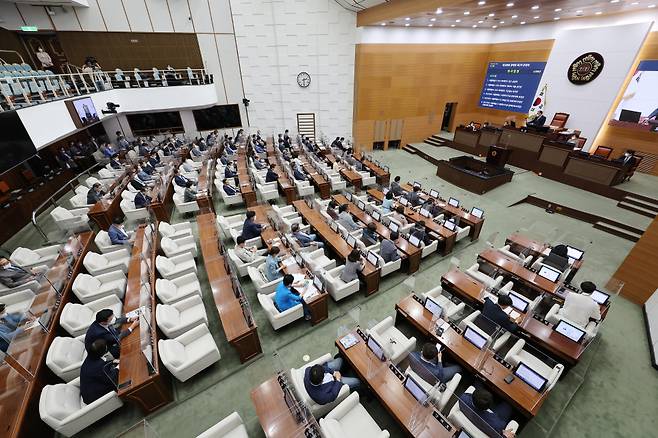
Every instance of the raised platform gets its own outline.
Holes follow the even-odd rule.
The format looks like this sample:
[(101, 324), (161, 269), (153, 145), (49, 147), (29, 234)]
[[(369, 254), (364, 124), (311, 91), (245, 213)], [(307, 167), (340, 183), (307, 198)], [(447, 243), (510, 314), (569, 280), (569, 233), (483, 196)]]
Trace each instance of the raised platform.
[(445, 180), (457, 186), (477, 194), (483, 194), (512, 180), (514, 172), (508, 169), (495, 167), (473, 157), (466, 155), (445, 160), (440, 160), (437, 165), (437, 170), (436, 175)]

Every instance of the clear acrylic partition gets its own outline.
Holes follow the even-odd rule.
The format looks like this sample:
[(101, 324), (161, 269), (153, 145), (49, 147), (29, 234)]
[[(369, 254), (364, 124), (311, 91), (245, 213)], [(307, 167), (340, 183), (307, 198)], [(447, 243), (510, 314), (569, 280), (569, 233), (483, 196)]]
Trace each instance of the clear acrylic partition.
[[(42, 296), (34, 297), (32, 291), (24, 290), (2, 298), (0, 302), (4, 302), (7, 307), (4, 316), (4, 327), (7, 331), (0, 336), (0, 350), (3, 351), (29, 373), (34, 376), (40, 363), (34, 355), (34, 351), (45, 342), (49, 330), (52, 330), (52, 318), (55, 308), (54, 303), (41, 305), (33, 303)], [(51, 290), (47, 290), (44, 294), (46, 300), (54, 299), (55, 297)]]
[(611, 277), (606, 283), (603, 287), (603, 291), (610, 295), (609, 301), (610, 303), (616, 300), (624, 288), (625, 282), (621, 280), (614, 277)]
[(28, 392), (28, 381), (17, 371), (5, 362), (0, 362), (0, 381), (4, 382), (4, 386), (0, 392), (0, 409), (3, 419), (3, 436), (15, 436), (17, 431), (18, 421), (9, 421), (18, 418), (18, 412), (26, 397)]
[[(487, 422), (472, 408), (472, 401), (471, 397), (476, 388), (475, 386), (466, 386), (462, 385), (458, 390), (447, 398), (443, 412), (445, 412), (448, 421), (453, 427), (454, 436), (461, 438), (460, 431), (465, 431), (469, 436), (485, 436), (489, 438), (503, 438), (503, 435), (489, 426)], [(493, 409), (502, 400), (496, 395), (489, 390), (493, 395)], [(510, 420), (518, 420), (515, 414)], [(482, 385), (478, 383), (478, 387), (482, 388)]]
[(361, 327), (361, 331), (362, 329), (365, 333), (365, 320), (362, 325), (361, 316), (361, 306), (354, 306), (347, 311), (344, 315), (340, 317), (337, 330), (337, 338), (341, 338), (351, 332), (355, 331), (357, 327)]
[(143, 419), (126, 430), (116, 435), (115, 438), (159, 438), (160, 436), (155, 430), (151, 424), (145, 419)]

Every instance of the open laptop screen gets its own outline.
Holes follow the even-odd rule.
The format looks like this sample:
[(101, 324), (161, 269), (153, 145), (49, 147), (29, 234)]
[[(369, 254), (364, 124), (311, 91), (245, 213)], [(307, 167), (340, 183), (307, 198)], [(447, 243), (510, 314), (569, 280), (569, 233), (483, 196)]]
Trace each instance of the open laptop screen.
[(512, 291), (510, 291), (508, 295), (511, 298), (512, 302), (512, 306), (517, 310), (522, 313), (525, 313), (529, 305), (529, 302), (522, 296)]
[(401, 197), (399, 200), (400, 204), (401, 204), (405, 206), (407, 206), (408, 205), (408, 201), (405, 197)]
[(600, 292), (597, 288), (590, 296), (591, 298), (599, 304), (602, 305), (608, 304), (607, 303), (610, 297), (610, 295), (601, 291)]
[(539, 392), (543, 390), (548, 380), (542, 376), (523, 362), (519, 362), (518, 367), (514, 370), (514, 374), (526, 383)]
[(409, 242), (413, 245), (417, 247), (420, 247), (421, 243), (420, 239), (416, 236), (415, 235), (411, 235), (409, 238)]
[(348, 233), (346, 240), (349, 246), (350, 246), (353, 248), (357, 247), (356, 246), (356, 239), (353, 235), (349, 234)]
[(392, 231), (397, 232), (399, 229), (399, 225), (396, 223), (392, 221), (391, 221), (388, 226), (388, 228)]
[(420, 187), (418, 188), (422, 187), (422, 184), (420, 182), (414, 181), (413, 183), (413, 187)]
[(385, 360), (385, 356), (384, 351), (380, 344), (371, 336), (369, 336), (367, 342), (367, 346), (379, 360)]
[(381, 217), (381, 215), (380, 213), (376, 211), (372, 211), (371, 215), (374, 220), (379, 221), (380, 221)]
[(422, 403), (425, 403), (427, 399), (427, 394), (417, 382), (411, 376), (407, 375), (404, 383), (404, 387), (413, 395), (416, 400)]
[(584, 253), (584, 251), (578, 249), (567, 245), (567, 255), (571, 262), (571, 259), (575, 261), (581, 260), (582, 257)]
[(538, 271), (538, 275), (554, 283), (557, 282), (561, 273), (558, 271), (547, 266), (543, 265)]
[(456, 227), (456, 225), (453, 221), (449, 220), (447, 222), (446, 220), (443, 224), (444, 227), (451, 231), (455, 231)]
[(379, 259), (375, 253), (371, 251), (368, 251), (367, 258), (367, 259), (373, 266), (377, 267), (379, 264)]
[(579, 328), (561, 319), (558, 324), (554, 328), (555, 331), (578, 343), (584, 338), (585, 332)]
[(428, 218), (431, 218), (431, 213), (427, 210), (425, 208), (421, 208), (419, 212), (420, 214), (421, 215)]
[(483, 216), (483, 210), (480, 209), (476, 207), (473, 207), (471, 211), (471, 214), (476, 217), (478, 218), (482, 218)]
[(457, 199), (450, 197), (448, 203), (450, 205), (454, 207), (459, 207), (460, 201)]
[(486, 343), (486, 338), (474, 330), (470, 327), (466, 327), (463, 335), (465, 339), (470, 342), (479, 349), (482, 349)]
[(439, 192), (433, 189), (431, 189), (429, 194), (430, 194), (431, 197), (438, 199), (439, 197)]
[(443, 308), (435, 301), (431, 297), (427, 297), (424, 304), (424, 307), (428, 310), (435, 316), (438, 318), (440, 318), (443, 312)]

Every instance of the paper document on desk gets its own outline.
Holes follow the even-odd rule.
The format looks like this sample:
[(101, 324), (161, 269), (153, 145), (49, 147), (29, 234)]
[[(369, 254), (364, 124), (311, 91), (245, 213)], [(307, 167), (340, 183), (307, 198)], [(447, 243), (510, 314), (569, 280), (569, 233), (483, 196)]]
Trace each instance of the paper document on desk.
[(345, 336), (339, 340), (339, 341), (344, 348), (347, 349), (355, 345), (359, 342), (359, 340), (354, 334), (350, 333)]
[(139, 316), (140, 314), (140, 313), (144, 312), (145, 308), (145, 306), (143, 306), (141, 307), (136, 309), (125, 314), (125, 317), (128, 318), (135, 318)]
[(296, 264), (295, 258), (291, 256), (283, 260), (282, 263), (285, 267), (288, 267)]
[(303, 282), (305, 279), (306, 278), (304, 274), (296, 273), (294, 274), (293, 275), (295, 284), (296, 283)]
[(319, 293), (319, 292), (315, 287), (312, 282), (309, 282), (304, 291), (302, 294), (304, 301), (308, 302), (309, 301), (316, 297)]

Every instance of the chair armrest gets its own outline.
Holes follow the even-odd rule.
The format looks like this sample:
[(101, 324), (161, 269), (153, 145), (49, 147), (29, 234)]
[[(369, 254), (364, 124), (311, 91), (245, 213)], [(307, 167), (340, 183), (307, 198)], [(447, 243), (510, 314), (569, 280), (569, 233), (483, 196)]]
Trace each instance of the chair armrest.
[(104, 254), (103, 255), (109, 260), (116, 260), (124, 258), (129, 257), (129, 250), (126, 248), (121, 248), (121, 249)]
[[(277, 312), (279, 313), (273, 315), (274, 319), (279, 319), (284, 318), (298, 311), (302, 306), (301, 302), (300, 304), (294, 306), (288, 309), (283, 312)], [(261, 298), (259, 297), (263, 294), (259, 294), (258, 298)]]
[(106, 281), (110, 281), (122, 279), (126, 279), (126, 276), (122, 270), (118, 269), (118, 270), (113, 271), (95, 276), (96, 278), (102, 282)]
[(198, 304), (203, 304), (202, 300), (200, 296), (195, 294), (178, 302), (172, 305), (180, 311), (182, 311), (200, 305)]
[(194, 282), (198, 282), (198, 279), (195, 273), (189, 273), (184, 275), (183, 275), (174, 279), (170, 280), (174, 284), (179, 287), (194, 283)]
[(90, 208), (84, 207), (82, 208), (72, 209), (68, 211), (71, 213), (75, 216), (81, 216), (88, 213), (89, 209)]
[(179, 237), (181, 238), (176, 239), (176, 243), (180, 246), (180, 245), (193, 244), (196, 248), (196, 241), (194, 236), (190, 235), (187, 235), (183, 236)]
[(508, 430), (516, 434), (517, 431), (519, 427), (519, 425), (516, 421), (512, 420), (507, 424), (505, 430)]
[(441, 295), (442, 293), (442, 288), (440, 284), (439, 284), (425, 293), (424, 295), (429, 296), (433, 298), (435, 298)]
[(371, 330), (376, 333), (380, 334), (389, 328), (391, 328), (394, 324), (393, 318), (390, 315), (383, 320), (376, 324)]
[[(359, 405), (359, 395), (357, 392), (353, 392), (330, 411), (325, 417), (329, 419), (334, 419), (340, 421), (340, 419), (347, 415), (352, 409)], [(341, 391), (348, 385), (343, 385), (340, 391)]]
[(117, 304), (121, 304), (121, 300), (115, 295), (108, 295), (108, 296), (101, 298), (85, 305), (94, 311), (98, 311), (105, 308), (117, 305)]
[(189, 252), (185, 252), (181, 254), (170, 258), (171, 261), (176, 265), (181, 263), (190, 261), (194, 261), (194, 259), (193, 255)]
[(177, 231), (184, 231), (191, 230), (191, 223), (189, 222), (181, 222), (183, 223), (172, 224), (173, 228)]
[(188, 345), (205, 334), (210, 333), (205, 323), (197, 326), (184, 333), (176, 338), (174, 339), (184, 345)]

